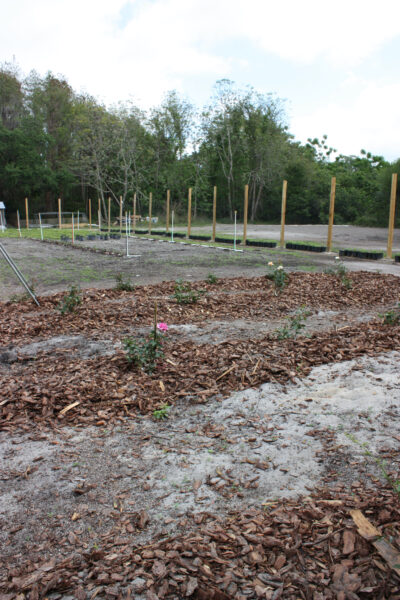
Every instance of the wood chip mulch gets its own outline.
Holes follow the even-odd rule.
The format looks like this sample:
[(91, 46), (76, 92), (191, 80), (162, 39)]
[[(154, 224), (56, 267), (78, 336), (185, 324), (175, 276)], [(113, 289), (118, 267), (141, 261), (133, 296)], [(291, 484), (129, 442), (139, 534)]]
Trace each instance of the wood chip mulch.
[[(105, 537), (98, 548), (89, 550), (77, 547), (72, 555), (61, 547), (50, 560), (40, 560), (40, 548), (28, 559), (19, 556), (19, 563), (4, 565), (0, 572), (5, 574), (0, 580), (0, 600), (57, 598), (72, 597), (81, 600), (92, 598), (143, 598), (147, 600), (192, 598), (202, 600), (242, 600), (260, 598), (271, 600), (283, 599), (327, 600), (400, 599), (400, 579), (396, 572), (374, 548), (374, 539), (367, 540), (358, 533), (350, 511), (358, 508), (378, 530), (388, 545), (400, 543), (400, 517), (398, 496), (390, 489), (383, 487), (373, 490), (355, 484), (352, 493), (344, 492), (340, 485), (331, 491), (321, 490), (309, 497), (294, 501), (266, 502), (264, 510), (252, 509), (239, 513), (231, 512), (224, 519), (205, 513), (194, 514), (184, 518), (180, 525), (186, 532), (160, 539), (141, 547), (134, 547), (124, 535), (124, 528), (132, 524), (128, 516), (121, 529)], [(147, 527), (144, 517), (135, 527)]]

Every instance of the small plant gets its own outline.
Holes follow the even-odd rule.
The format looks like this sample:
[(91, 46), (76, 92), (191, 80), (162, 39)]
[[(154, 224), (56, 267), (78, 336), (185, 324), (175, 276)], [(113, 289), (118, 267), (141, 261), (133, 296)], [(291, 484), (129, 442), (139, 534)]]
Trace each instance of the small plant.
[(339, 278), (343, 286), (347, 289), (352, 289), (352, 282), (348, 275), (348, 271), (344, 263), (340, 259), (339, 257), (335, 257), (334, 268), (332, 269), (332, 273)]
[(126, 338), (123, 340), (124, 348), (128, 362), (142, 369), (149, 374), (153, 373), (158, 359), (163, 357), (162, 342), (163, 335), (168, 329), (167, 323), (157, 323), (157, 308), (155, 305), (154, 316), (154, 326), (146, 339), (140, 340), (136, 340), (132, 338)]
[(274, 283), (276, 293), (280, 293), (284, 289), (288, 283), (289, 276), (282, 265), (274, 266), (274, 263), (270, 261), (267, 266), (270, 268), (270, 272), (265, 276), (269, 279)]
[(81, 304), (82, 300), (79, 287), (72, 285), (69, 290), (69, 291), (63, 298), (58, 305), (57, 308), (61, 313), (63, 315), (74, 312), (75, 308), (80, 304)]
[(172, 297), (176, 300), (178, 304), (192, 304), (196, 303), (204, 292), (201, 290), (197, 291), (192, 289), (190, 282), (184, 282), (179, 278), (175, 283), (174, 289), (174, 293)]
[(303, 306), (296, 310), (295, 314), (287, 317), (286, 316), (287, 322), (282, 328), (276, 330), (278, 340), (281, 340), (291, 338), (296, 338), (300, 331), (305, 328), (305, 322), (307, 318), (310, 314), (310, 311)]
[(207, 282), (208, 283), (212, 285), (217, 283), (218, 279), (216, 275), (212, 273), (209, 273), (206, 280)]
[(122, 273), (118, 273), (115, 278), (116, 282), (115, 289), (122, 291), (132, 291), (134, 290), (134, 286), (129, 279), (124, 279)]
[(168, 418), (168, 413), (171, 407), (171, 406), (165, 403), (160, 406), (160, 408), (153, 411), (152, 415), (155, 419), (159, 420), (163, 420)]
[(400, 302), (399, 302), (396, 308), (393, 309), (382, 314), (379, 314), (379, 317), (383, 319), (383, 324), (388, 325), (399, 325), (400, 323)]
[(392, 479), (387, 469), (387, 463), (383, 460), (377, 456), (372, 453), (369, 449), (367, 442), (362, 442), (357, 439), (354, 435), (349, 433), (345, 433), (346, 437), (361, 448), (365, 457), (373, 461), (377, 465), (383, 476), (387, 481), (399, 497), (400, 499), (400, 480), (396, 479)]

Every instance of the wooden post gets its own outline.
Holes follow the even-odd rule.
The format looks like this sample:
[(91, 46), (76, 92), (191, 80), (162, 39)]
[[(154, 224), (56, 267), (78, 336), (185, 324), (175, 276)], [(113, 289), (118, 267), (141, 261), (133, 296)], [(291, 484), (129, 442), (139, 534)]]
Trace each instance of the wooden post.
[(242, 245), (246, 245), (247, 235), (247, 230), (248, 210), (248, 196), (249, 186), (245, 184), (244, 203), (244, 207), (243, 228), (243, 234)]
[(392, 258), (392, 254), (393, 234), (395, 219), (396, 194), (397, 190), (397, 174), (393, 172), (392, 177), (391, 191), (390, 202), (389, 225), (388, 235), (387, 254), (387, 258)]
[(109, 196), (108, 201), (108, 233), (110, 233), (111, 223), (111, 199)]
[(285, 226), (286, 207), (287, 187), (287, 181), (285, 180), (283, 181), (282, 194), (281, 216), (281, 223), (280, 244), (280, 248), (284, 248)]
[(212, 235), (212, 242), (215, 242), (216, 232), (216, 213), (217, 193), (217, 188), (218, 187), (214, 186), (213, 191), (213, 216)]
[(150, 192), (149, 197), (149, 226), (148, 231), (150, 236), (151, 234), (151, 227), (152, 221), (151, 223), (152, 215), (152, 192)]
[(29, 229), (29, 216), (28, 203), (28, 199), (26, 196), (25, 200), (25, 204), (26, 222), (26, 229)]
[(331, 177), (331, 182), (330, 201), (329, 216), (328, 233), (327, 246), (327, 252), (331, 252), (332, 240), (332, 233), (334, 217), (335, 192), (336, 188), (336, 177)]
[(88, 201), (88, 205), (89, 219), (89, 227), (91, 230), (92, 226), (92, 222), (91, 217), (92, 219), (91, 210), (91, 200), (89, 197)]
[(58, 198), (58, 222), (59, 228), (60, 230), (62, 226), (61, 219), (61, 198)]
[(169, 228), (170, 210), (170, 190), (167, 190), (167, 196), (166, 215), (166, 233), (169, 233)]
[(136, 220), (136, 192), (134, 193), (133, 204), (133, 231), (135, 234)]
[(123, 205), (122, 196), (120, 196), (120, 235), (122, 232), (122, 221), (123, 209)]
[(189, 238), (191, 233), (191, 214), (192, 194), (192, 188), (189, 188), (188, 193), (188, 217), (187, 234), (187, 238)]

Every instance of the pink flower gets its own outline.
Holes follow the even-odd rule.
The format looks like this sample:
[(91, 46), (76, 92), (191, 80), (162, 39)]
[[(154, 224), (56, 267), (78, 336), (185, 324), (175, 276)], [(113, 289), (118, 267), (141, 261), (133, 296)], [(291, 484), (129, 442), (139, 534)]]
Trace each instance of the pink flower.
[(168, 329), (168, 325), (166, 323), (162, 322), (161, 322), (157, 324), (157, 329), (163, 332), (166, 332)]

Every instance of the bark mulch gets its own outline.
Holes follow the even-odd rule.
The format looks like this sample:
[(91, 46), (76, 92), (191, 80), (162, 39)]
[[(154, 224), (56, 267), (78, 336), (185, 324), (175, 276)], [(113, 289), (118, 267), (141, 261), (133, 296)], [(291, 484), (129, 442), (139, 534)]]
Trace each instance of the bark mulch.
[(186, 533), (157, 540), (144, 546), (135, 547), (126, 534), (146, 527), (148, 521), (145, 511), (140, 516), (127, 514), (115, 530), (105, 536), (97, 548), (86, 549), (75, 539), (75, 550), (72, 554), (69, 540), (59, 546), (50, 560), (40, 560), (40, 547), (29, 557), (17, 556), (0, 570), (0, 600), (58, 598), (70, 597), (85, 600), (89, 598), (143, 598), (147, 600), (192, 598), (204, 600), (289, 599), (323, 600), (400, 599), (399, 565), (390, 565), (375, 548), (377, 536), (367, 540), (358, 533), (350, 511), (358, 508), (379, 531), (380, 542), (392, 550), (394, 562), (399, 555), (393, 544), (399, 545), (400, 514), (398, 497), (390, 488), (366, 489), (356, 482), (351, 493), (345, 492), (340, 484), (332, 491), (322, 490), (309, 497), (293, 501), (267, 502), (262, 510), (256, 509), (228, 514), (224, 519), (205, 513), (191, 514), (181, 521)]

